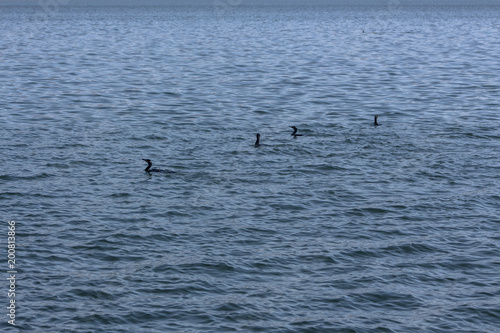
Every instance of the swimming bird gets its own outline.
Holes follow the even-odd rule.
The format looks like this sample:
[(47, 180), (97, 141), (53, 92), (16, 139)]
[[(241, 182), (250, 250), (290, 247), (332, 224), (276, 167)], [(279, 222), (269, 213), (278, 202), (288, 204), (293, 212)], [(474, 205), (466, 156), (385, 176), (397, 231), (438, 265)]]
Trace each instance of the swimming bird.
[(153, 162), (149, 159), (143, 159), (144, 161), (148, 163), (148, 165), (145, 169), (145, 172), (152, 173), (150, 172), (167, 173), (175, 173), (175, 171), (167, 170), (160, 169), (156, 168), (151, 169), (152, 163)]
[(288, 126), (294, 130), (292, 134), (291, 135), (292, 137), (293, 135), (295, 139), (298, 136), (304, 136), (301, 134), (297, 134), (298, 129), (294, 126)]
[(260, 145), (260, 134), (258, 133), (256, 134), (256, 138), (255, 147), (261, 146)]
[(374, 120), (374, 126), (378, 126), (379, 125), (377, 121), (379, 116), (377, 115), (375, 115)]

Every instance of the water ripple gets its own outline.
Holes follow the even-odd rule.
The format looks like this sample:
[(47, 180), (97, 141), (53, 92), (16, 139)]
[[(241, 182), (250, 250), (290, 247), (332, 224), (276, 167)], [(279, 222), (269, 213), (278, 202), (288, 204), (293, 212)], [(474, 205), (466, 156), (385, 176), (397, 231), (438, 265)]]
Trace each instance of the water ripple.
[[(235, 332), (495, 332), (500, 324), (498, 305), (499, 238), (498, 141), (500, 137), (498, 109), (498, 7), (332, 7), (310, 8), (251, 7), (243, 3), (221, 14), (205, 7), (94, 7), (63, 5), (42, 23), (38, 6), (1, 6), (0, 77), (7, 79), (2, 91), (0, 145), (4, 163), (0, 177), (0, 208), (3, 220), (16, 220), (16, 248), (19, 261), (18, 321), (22, 331), (45, 332)], [(155, 167), (174, 169), (176, 174), (147, 174), (143, 157), (152, 159)], [(292, 138), (290, 127), (295, 125), (304, 136)], [(262, 147), (254, 147), (255, 133), (261, 133)], [(373, 126), (373, 115), (378, 114), (380, 126)]]

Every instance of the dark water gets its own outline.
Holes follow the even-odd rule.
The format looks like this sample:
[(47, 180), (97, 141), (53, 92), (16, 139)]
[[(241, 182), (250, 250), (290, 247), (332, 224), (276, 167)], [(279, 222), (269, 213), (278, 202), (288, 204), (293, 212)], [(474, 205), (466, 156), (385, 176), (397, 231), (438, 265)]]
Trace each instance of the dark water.
[[(223, 7), (59, 7), (47, 12), (40, 7), (0, 7), (1, 153), (0, 210), (5, 240), (9, 219), (17, 222), (17, 328), (27, 332), (500, 332), (500, 192), (499, 187), (500, 113), (500, 7), (387, 7), (249, 8), (242, 5)], [(145, 174), (143, 158), (153, 159), (154, 166), (176, 170), (175, 174)], [(304, 136), (292, 139), (290, 125), (295, 125)], [(257, 131), (262, 135), (260, 148), (253, 147)], [(1, 326), (11, 328), (3, 311)], [(371, 125), (377, 113), (381, 127)]]

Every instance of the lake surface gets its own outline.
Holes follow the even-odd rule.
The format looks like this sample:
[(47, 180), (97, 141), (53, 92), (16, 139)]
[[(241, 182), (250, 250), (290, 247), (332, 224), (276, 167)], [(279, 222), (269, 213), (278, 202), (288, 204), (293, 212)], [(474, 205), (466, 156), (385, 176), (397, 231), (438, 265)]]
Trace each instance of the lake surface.
[[(0, 216), (2, 223), (2, 252), (6, 258), (7, 221), (16, 221), (16, 326), (24, 332), (499, 332), (500, 322), (500, 76), (500, 7), (402, 7), (394, 4), (382, 7), (253, 7), (234, 5), (198, 7), (156, 7), (0, 6), (0, 121), (1, 125)], [(153, 166), (177, 171), (170, 174), (147, 174), (144, 159), (152, 159)], [(13, 329), (6, 321), (8, 299), (4, 296), (1, 327)], [(302, 136), (293, 139), (291, 125), (297, 126)], [(261, 134), (261, 147), (254, 146), (256, 132)], [(381, 126), (372, 126), (376, 113)]]

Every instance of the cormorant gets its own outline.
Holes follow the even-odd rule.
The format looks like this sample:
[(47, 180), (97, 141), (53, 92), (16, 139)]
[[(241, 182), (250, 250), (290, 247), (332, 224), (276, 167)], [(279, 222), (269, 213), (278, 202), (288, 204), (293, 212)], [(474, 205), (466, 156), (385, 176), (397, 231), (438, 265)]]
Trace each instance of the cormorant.
[(377, 121), (379, 116), (377, 115), (375, 115), (374, 120), (374, 126), (378, 126), (379, 125)]
[(255, 147), (261, 146), (260, 145), (260, 134), (258, 133), (256, 134), (256, 138)]
[(167, 170), (160, 169), (156, 168), (151, 169), (152, 163), (153, 162), (149, 159), (143, 159), (144, 161), (148, 163), (148, 165), (145, 169), (145, 172), (152, 173), (150, 172), (167, 173), (175, 173), (175, 171)]
[(304, 136), (301, 134), (297, 134), (298, 129), (294, 126), (288, 126), (294, 130), (292, 134), (291, 135), (292, 137), (293, 135), (295, 139), (298, 136)]

